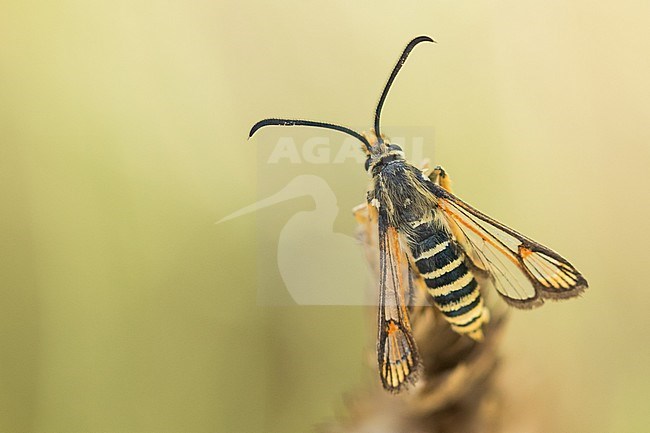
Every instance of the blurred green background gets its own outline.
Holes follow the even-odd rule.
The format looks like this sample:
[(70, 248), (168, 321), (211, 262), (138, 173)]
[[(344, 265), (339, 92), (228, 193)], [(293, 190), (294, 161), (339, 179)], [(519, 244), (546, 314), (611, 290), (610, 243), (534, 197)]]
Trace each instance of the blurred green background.
[[(311, 204), (299, 200), (218, 226), (214, 221), (257, 200), (256, 140), (246, 141), (249, 126), (261, 118), (280, 114), (370, 127), (372, 107), (401, 49), (414, 35), (430, 34), (439, 44), (417, 50), (395, 85), (384, 110), (384, 131), (390, 135), (409, 125), (435, 128), (435, 159), (454, 175), (456, 193), (474, 205), (561, 252), (587, 275), (591, 288), (582, 299), (513, 315), (505, 346), (504, 378), (511, 386), (509, 417), (522, 431), (639, 432), (649, 425), (650, 366), (648, 285), (650, 126), (650, 3), (573, 1), (405, 2), (71, 1), (4, 1), (0, 15), (0, 177), (1, 181), (0, 432), (298, 432), (343, 413), (342, 393), (376, 378), (365, 362), (375, 333), (372, 309), (359, 307), (267, 306), (257, 302), (260, 250), (272, 249), (282, 219)], [(362, 201), (367, 179), (361, 168), (343, 171), (335, 192), (342, 202)], [(349, 235), (355, 229), (349, 210), (342, 208), (334, 227)], [(361, 271), (347, 268), (331, 279), (335, 282)], [(521, 408), (535, 402), (534, 414)]]

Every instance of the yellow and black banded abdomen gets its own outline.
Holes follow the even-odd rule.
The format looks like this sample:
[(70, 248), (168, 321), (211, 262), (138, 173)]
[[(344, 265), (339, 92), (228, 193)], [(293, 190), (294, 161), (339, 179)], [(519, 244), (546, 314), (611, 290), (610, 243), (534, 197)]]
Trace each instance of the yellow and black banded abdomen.
[(476, 280), (466, 265), (462, 251), (454, 244), (450, 235), (442, 230), (430, 227), (422, 227), (409, 237), (409, 243), (417, 268), (424, 279), (434, 303), (439, 309), (454, 331), (467, 335), (474, 339), (479, 340), (483, 338), (482, 325), (487, 319), (487, 314), (484, 310), (483, 300)]

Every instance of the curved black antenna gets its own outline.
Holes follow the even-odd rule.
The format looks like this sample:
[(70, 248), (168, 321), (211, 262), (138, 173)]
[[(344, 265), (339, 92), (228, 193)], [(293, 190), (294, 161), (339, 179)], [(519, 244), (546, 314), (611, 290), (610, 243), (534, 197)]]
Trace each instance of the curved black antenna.
[(418, 36), (408, 43), (393, 70), (385, 86), (376, 108), (374, 127), (376, 135), (379, 141), (384, 141), (381, 139), (380, 126), (380, 113), (390, 88), (393, 82), (413, 48), (421, 42), (431, 42), (436, 43), (433, 39), (427, 36)]
[(284, 119), (268, 118), (270, 119), (265, 119), (258, 122), (252, 127), (249, 133), (249, 138), (259, 129), (266, 126), (306, 126), (317, 127), (339, 131), (347, 134), (361, 141), (370, 152), (371, 150), (371, 146), (367, 139), (362, 135), (346, 127), (338, 125), (321, 122), (291, 119)]

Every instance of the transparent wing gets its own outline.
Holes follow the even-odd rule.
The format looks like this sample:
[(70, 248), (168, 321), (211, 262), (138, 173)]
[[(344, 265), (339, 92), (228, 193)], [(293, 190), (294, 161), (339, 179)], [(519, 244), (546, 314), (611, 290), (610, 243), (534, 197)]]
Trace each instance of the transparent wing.
[(491, 276), (494, 286), (507, 303), (519, 308), (533, 308), (543, 304), (544, 299), (564, 299), (577, 296), (587, 288), (587, 282), (575, 267), (557, 253), (498, 222), (472, 207), (438, 185), (431, 183), (427, 185), (438, 199), (439, 206), (446, 216), (452, 230), (456, 235), (460, 245), (465, 249), (475, 268), (487, 271)]
[(419, 357), (412, 333), (405, 301), (405, 290), (408, 286), (407, 259), (400, 246), (398, 230), (388, 224), (388, 219), (383, 205), (379, 210), (378, 221), (378, 232), (380, 259), (380, 275), (377, 352), (380, 375), (384, 388), (392, 392), (399, 392), (406, 384), (414, 382), (419, 366)]

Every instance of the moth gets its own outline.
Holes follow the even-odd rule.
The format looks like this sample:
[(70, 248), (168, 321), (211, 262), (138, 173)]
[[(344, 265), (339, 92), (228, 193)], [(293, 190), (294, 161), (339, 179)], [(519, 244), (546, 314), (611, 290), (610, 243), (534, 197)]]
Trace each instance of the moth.
[[(457, 197), (451, 192), (449, 176), (439, 165), (429, 175), (407, 161), (401, 147), (391, 143), (380, 132), (380, 113), (392, 84), (413, 48), (422, 42), (436, 42), (428, 36), (419, 36), (408, 43), (388, 79), (375, 110), (374, 131), (362, 134), (341, 125), (305, 120), (271, 118), (260, 121), (251, 128), (249, 138), (263, 126), (309, 126), (339, 131), (359, 139), (367, 158), (364, 167), (373, 180), (367, 195), (367, 213), (376, 221), (379, 255), (379, 288), (377, 356), (381, 381), (386, 390), (396, 393), (415, 381), (420, 362), (409, 319), (405, 298), (411, 277), (423, 279), (431, 302), (449, 324), (453, 331), (477, 341), (483, 340), (483, 326), (490, 316), (481, 293), (479, 281), (489, 281), (506, 303), (518, 308), (527, 309), (538, 307), (547, 299), (558, 300), (576, 297), (587, 288), (587, 281), (573, 265), (557, 253), (488, 216)], [(407, 278), (404, 274), (405, 263), (410, 272)]]

